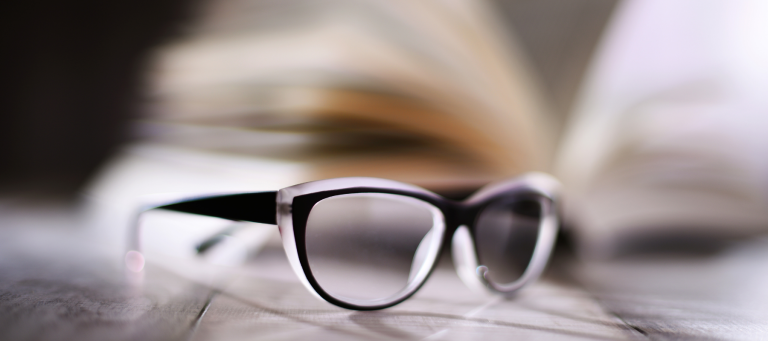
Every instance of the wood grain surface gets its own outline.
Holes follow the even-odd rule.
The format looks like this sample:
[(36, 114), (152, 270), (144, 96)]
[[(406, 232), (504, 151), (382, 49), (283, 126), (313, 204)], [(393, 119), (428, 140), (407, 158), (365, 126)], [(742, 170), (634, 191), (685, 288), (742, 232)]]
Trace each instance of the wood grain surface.
[[(425, 286), (413, 298), (396, 307), (377, 312), (358, 312), (341, 309), (314, 298), (291, 274), (283, 254), (266, 252), (270, 259), (252, 267), (230, 271), (225, 280), (212, 281), (191, 276), (179, 268), (149, 263), (141, 278), (127, 277), (118, 259), (123, 250), (105, 240), (104, 234), (90, 227), (67, 209), (0, 210), (0, 340), (290, 340), (295, 339), (332, 340), (374, 339), (483, 340), (529, 339), (542, 340), (761, 340), (768, 337), (768, 273), (764, 271), (768, 262), (768, 240), (751, 240), (713, 254), (702, 256), (648, 256), (603, 262), (579, 261), (566, 252), (557, 256), (543, 279), (509, 300), (470, 291), (458, 279), (447, 256)], [(286, 273), (275, 270), (284, 264)]]

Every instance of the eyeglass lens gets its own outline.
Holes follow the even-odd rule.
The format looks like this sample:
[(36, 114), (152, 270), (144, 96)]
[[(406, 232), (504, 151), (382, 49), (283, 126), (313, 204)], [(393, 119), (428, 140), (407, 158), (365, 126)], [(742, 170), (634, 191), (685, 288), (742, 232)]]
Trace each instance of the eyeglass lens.
[(477, 218), (475, 228), (475, 237), (479, 262), (488, 268), (487, 279), (498, 284), (509, 284), (519, 279), (530, 263), (539, 233), (539, 225), (542, 218), (541, 204), (534, 200), (508, 199), (510, 198), (493, 201), (481, 211)]
[(337, 299), (380, 300), (397, 296), (411, 282), (422, 267), (429, 263), (427, 250), (433, 238), (442, 238), (442, 230), (435, 229), (436, 214), (443, 216), (433, 206), (420, 200), (404, 196), (378, 193), (358, 193), (331, 197), (320, 201), (310, 211), (306, 228), (306, 242), (307, 256), (311, 273), (322, 289)]

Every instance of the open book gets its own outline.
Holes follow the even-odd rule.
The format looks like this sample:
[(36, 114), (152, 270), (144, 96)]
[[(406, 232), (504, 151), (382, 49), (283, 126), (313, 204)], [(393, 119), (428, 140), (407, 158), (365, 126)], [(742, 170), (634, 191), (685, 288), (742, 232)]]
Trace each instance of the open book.
[[(614, 77), (629, 67), (605, 61), (622, 48), (623, 32), (639, 25), (622, 6), (599, 53), (579, 105), (569, 121), (557, 120), (515, 36), (505, 29), (491, 6), (483, 1), (370, 1), (323, 2), (285, 1), (215, 1), (208, 4), (200, 20), (188, 34), (159, 50), (150, 72), (149, 112), (137, 127), (143, 141), (126, 151), (93, 187), (100, 195), (116, 197), (167, 191), (226, 191), (271, 189), (304, 181), (343, 176), (374, 176), (409, 182), (437, 191), (466, 190), (528, 171), (546, 171), (561, 177), (566, 187), (565, 217), (586, 252), (600, 255), (614, 253), (624, 242), (646, 232), (719, 230), (727, 226), (740, 233), (768, 226), (767, 195), (750, 186), (755, 168), (733, 161), (732, 146), (715, 151), (695, 140), (672, 140), (647, 154), (646, 144), (663, 132), (676, 137), (677, 127), (699, 107), (662, 106), (653, 97), (639, 108), (634, 99), (616, 103)], [(558, 142), (560, 126), (565, 126), (566, 137)], [(635, 115), (636, 110), (647, 110), (653, 114)], [(664, 180), (648, 185), (647, 178)], [(631, 76), (617, 82), (631, 83)], [(641, 55), (631, 62), (643, 63)]]
[(544, 102), (511, 39), (493, 26), (493, 16), (481, 3), (462, 1), (453, 2), (339, 2), (337, 6), (304, 4), (291, 8), (286, 4), (272, 4), (284, 20), (263, 19), (266, 14), (237, 12), (221, 3), (209, 13), (224, 11), (201, 24), (202, 32), (169, 46), (161, 52), (155, 70), (154, 114), (146, 123), (159, 133), (151, 136), (174, 145), (278, 159), (296, 160), (308, 165), (317, 178), (366, 174), (431, 185), (455, 186), (457, 182), (473, 186), (533, 169), (546, 170), (553, 146)]

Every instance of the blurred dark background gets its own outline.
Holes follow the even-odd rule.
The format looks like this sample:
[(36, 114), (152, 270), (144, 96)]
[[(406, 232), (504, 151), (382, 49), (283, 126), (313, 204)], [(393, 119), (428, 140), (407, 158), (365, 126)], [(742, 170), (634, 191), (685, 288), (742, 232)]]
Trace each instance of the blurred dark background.
[[(183, 30), (184, 23), (194, 15), (195, 0), (150, 1), (146, 0), (109, 2), (86, 0), (64, 1), (41, 1), (19, 2), (5, 8), (0, 15), (4, 47), (0, 62), (2, 68), (0, 118), (0, 193), (33, 193), (66, 198), (72, 196), (116, 149), (131, 138), (127, 123), (140, 112), (143, 68), (153, 47), (171, 38)], [(510, 28), (518, 35), (543, 83), (558, 114), (563, 115), (568, 111), (587, 62), (616, 1), (600, 0), (556, 1), (513, 0), (496, 2)]]
[(147, 1), (95, 1), (91, 0), (61, 1), (18, 1), (4, 8), (1, 15), (3, 52), (0, 58), (2, 99), (0, 104), (0, 186), (3, 192), (30, 192), (61, 196), (71, 196), (118, 146), (129, 138), (125, 123), (135, 115), (141, 87), (141, 71), (147, 52), (154, 46), (173, 35), (177, 27), (189, 13), (190, 0)]

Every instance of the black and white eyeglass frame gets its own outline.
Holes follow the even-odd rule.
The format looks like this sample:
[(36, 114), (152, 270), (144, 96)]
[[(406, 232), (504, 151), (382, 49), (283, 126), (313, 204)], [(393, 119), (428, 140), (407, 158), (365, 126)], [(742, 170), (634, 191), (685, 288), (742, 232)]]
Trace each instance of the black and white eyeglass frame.
[[(386, 179), (358, 177), (328, 179), (309, 182), (273, 191), (198, 197), (161, 205), (155, 205), (141, 210), (160, 209), (209, 216), (232, 220), (278, 225), (285, 253), (294, 271), (304, 286), (317, 297), (340, 307), (357, 310), (374, 310), (387, 308), (400, 303), (414, 294), (424, 283), (434, 269), (442, 249), (451, 241), (453, 259), (459, 277), (469, 286), (475, 288), (484, 287), (494, 293), (510, 296), (539, 277), (545, 267), (551, 253), (559, 227), (557, 202), (559, 189), (558, 181), (544, 173), (529, 173), (517, 178), (485, 186), (467, 199), (461, 202), (446, 199), (420, 187)], [(307, 255), (307, 249), (305, 241), (307, 222), (313, 206), (322, 200), (336, 196), (362, 193), (399, 195), (427, 208), (432, 213), (433, 224), (426, 251), (417, 251), (425, 258), (420, 267), (399, 292), (383, 299), (365, 300), (335, 297), (324, 290), (313, 275)], [(541, 208), (537, 239), (530, 262), (520, 278), (509, 284), (497, 284), (487, 278), (487, 268), (479, 264), (474, 240), (476, 219), (484, 207), (498, 199), (517, 198), (537, 201)], [(128, 252), (139, 252), (140, 225), (136, 222)]]

